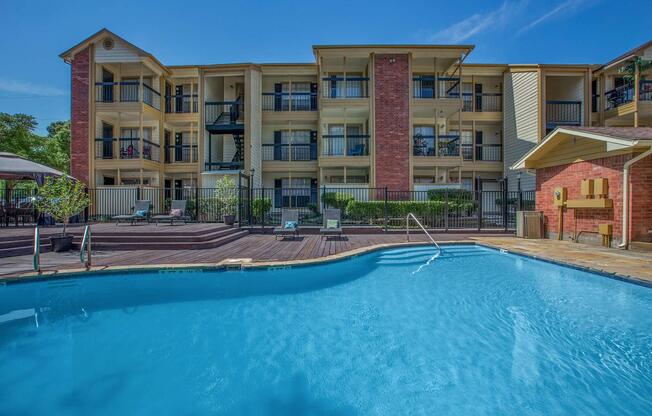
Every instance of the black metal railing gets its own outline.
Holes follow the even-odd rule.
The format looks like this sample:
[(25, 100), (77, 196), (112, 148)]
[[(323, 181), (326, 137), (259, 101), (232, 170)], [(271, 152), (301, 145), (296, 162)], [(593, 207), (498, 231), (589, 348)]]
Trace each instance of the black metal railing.
[(641, 80), (639, 86), (639, 100), (644, 101), (652, 101), (652, 80)]
[(140, 158), (140, 138), (118, 138), (119, 146), (119, 159), (136, 159)]
[(223, 161), (218, 161), (216, 162), (205, 162), (204, 167), (206, 171), (227, 170), (240, 170), (244, 168), (244, 161), (233, 161), (229, 162)]
[(114, 144), (117, 139), (111, 138), (95, 138), (95, 159), (114, 159)]
[(165, 147), (165, 163), (196, 163), (198, 160), (198, 149), (197, 145), (169, 145)]
[(347, 156), (356, 157), (369, 155), (369, 135), (322, 135), (322, 156)]
[(620, 86), (611, 90), (605, 92), (605, 110), (609, 110), (615, 108), (619, 106), (633, 101), (634, 95), (634, 86), (632, 83), (628, 83), (628, 84)]
[(582, 110), (581, 112), (582, 105), (581, 101), (557, 100), (548, 100), (546, 103), (546, 117), (547, 125), (550, 127), (561, 125), (581, 125), (582, 121)]
[(488, 161), (493, 162), (502, 161), (502, 144), (475, 144), (475, 161)]
[(244, 121), (244, 102), (241, 100), (235, 100), (237, 101), (205, 102), (205, 124), (235, 124)]
[[(110, 103), (119, 102), (138, 102), (141, 100), (140, 96), (141, 92), (141, 83), (137, 81), (123, 81), (121, 82), (97, 82), (95, 85), (95, 94), (96, 102)], [(160, 93), (148, 85), (143, 82), (142, 87), (142, 101), (160, 111)]]
[(502, 107), (503, 97), (502, 93), (477, 93), (474, 95), (475, 99), (475, 112), (502, 112)]
[(165, 112), (170, 114), (181, 113), (198, 113), (198, 94), (185, 94), (183, 95), (171, 95), (165, 96)]
[[(186, 201), (186, 213), (195, 222), (221, 222), (225, 214), (236, 215), (239, 225), (261, 227), (274, 226), (280, 223), (283, 209), (295, 209), (299, 211), (299, 225), (323, 225), (323, 210), (327, 208), (337, 208), (341, 210), (341, 223), (346, 226), (376, 226), (379, 230), (404, 229), (406, 213), (412, 212), (425, 227), (443, 232), (450, 230), (514, 230), (517, 210), (535, 210), (535, 191), (472, 191), (461, 189), (446, 189), (400, 190), (390, 190), (386, 188), (372, 188), (363, 185), (351, 186), (344, 184), (295, 188), (286, 187), (266, 188), (250, 188), (240, 185), (223, 193), (213, 188), (186, 187), (182, 188), (136, 187), (115, 186), (88, 190), (91, 203), (86, 220), (111, 221), (111, 216), (131, 213), (137, 200), (150, 200), (151, 215), (168, 213), (173, 199)], [(5, 196), (0, 192), (0, 203), (7, 207), (20, 206), (29, 207), (34, 197)]]
[(284, 92), (279, 93), (271, 92), (264, 92), (262, 95), (262, 107), (263, 111), (317, 111), (317, 93), (305, 92), (294, 92), (290, 93)]
[(422, 99), (445, 98), (460, 98), (460, 82), (459, 77), (437, 77), (433, 75), (420, 75), (413, 77), (413, 98)]
[(315, 142), (311, 144), (262, 144), (262, 161), (304, 161), (317, 160), (317, 146)]
[(322, 97), (331, 99), (338, 98), (368, 98), (368, 77), (345, 77), (330, 76), (322, 79)]
[(413, 136), (413, 156), (439, 156), (444, 157), (459, 156), (459, 136), (454, 134), (448, 134), (439, 136), (429, 135), (417, 135)]
[(160, 160), (160, 144), (147, 140), (143, 140), (143, 158), (149, 160), (157, 162), (161, 161)]

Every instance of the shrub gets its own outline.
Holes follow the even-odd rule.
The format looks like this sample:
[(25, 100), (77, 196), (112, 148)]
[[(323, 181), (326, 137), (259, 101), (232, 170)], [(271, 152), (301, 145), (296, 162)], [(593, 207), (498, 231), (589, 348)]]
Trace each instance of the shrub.
[(449, 202), (450, 201), (462, 202), (471, 201), (474, 199), (474, 192), (463, 189), (432, 189), (427, 191), (428, 199), (432, 201), (445, 201), (447, 198)]
[(255, 219), (262, 222), (264, 218), (271, 209), (272, 205), (272, 202), (270, 198), (263, 197), (259, 197), (252, 200), (252, 213)]
[(322, 194), (322, 201), (324, 205), (334, 208), (339, 209), (343, 212), (345, 211), (349, 203), (355, 200), (353, 196), (347, 193), (339, 192), (326, 192)]
[[(387, 215), (390, 217), (405, 217), (408, 213), (412, 213), (418, 216), (433, 216), (442, 214), (444, 211), (444, 203), (440, 201), (387, 201)], [(353, 220), (362, 220), (372, 218), (383, 218), (385, 215), (385, 201), (350, 201), (346, 209), (346, 216)]]
[(217, 200), (222, 212), (222, 215), (235, 215), (238, 201), (237, 190), (235, 182), (231, 176), (225, 175), (216, 181), (216, 183), (214, 195)]
[(57, 220), (63, 222), (63, 229), (62, 234), (66, 235), (66, 227), (71, 217), (81, 213), (84, 209), (90, 205), (90, 200), (85, 190), (83, 183), (79, 181), (74, 181), (66, 176), (62, 176), (55, 179), (48, 177), (45, 183), (39, 189), (39, 195), (35, 202), (36, 207), (40, 211), (50, 215)]

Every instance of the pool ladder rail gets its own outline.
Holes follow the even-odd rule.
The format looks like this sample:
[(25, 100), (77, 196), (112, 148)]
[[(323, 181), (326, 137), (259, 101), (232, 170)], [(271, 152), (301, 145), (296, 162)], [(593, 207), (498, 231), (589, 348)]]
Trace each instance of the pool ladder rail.
[(440, 254), (441, 252), (441, 248), (438, 244), (428, 232), (425, 228), (416, 217), (413, 213), (408, 213), (406, 217), (406, 236), (408, 243), (410, 240), (410, 219), (413, 219), (416, 223), (428, 237), (432, 243), (439, 251)]
[[(92, 262), (92, 238), (90, 225), (86, 225), (85, 228), (82, 243), (80, 249), (80, 262), (88, 269), (90, 269)], [(38, 227), (35, 227), (34, 234), (33, 259), (33, 269), (39, 274), (41, 273), (40, 260), (40, 232)], [(85, 252), (88, 254), (85, 256)]]

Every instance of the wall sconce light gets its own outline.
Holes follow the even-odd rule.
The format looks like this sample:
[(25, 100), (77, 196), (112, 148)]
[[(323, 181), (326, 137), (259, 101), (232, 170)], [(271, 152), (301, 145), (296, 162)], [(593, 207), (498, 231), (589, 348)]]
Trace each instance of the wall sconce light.
[(393, 62), (394, 64), (396, 60), (395, 59), (395, 58), (390, 58), (389, 61), (389, 63), (393, 64)]

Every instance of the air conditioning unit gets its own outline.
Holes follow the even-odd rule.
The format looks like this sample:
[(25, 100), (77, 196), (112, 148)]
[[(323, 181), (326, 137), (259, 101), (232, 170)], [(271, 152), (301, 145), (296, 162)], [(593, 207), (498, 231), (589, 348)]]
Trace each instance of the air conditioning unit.
[(536, 239), (542, 239), (544, 236), (544, 231), (543, 227), (544, 221), (543, 212), (535, 211), (516, 211), (516, 236), (521, 238)]

